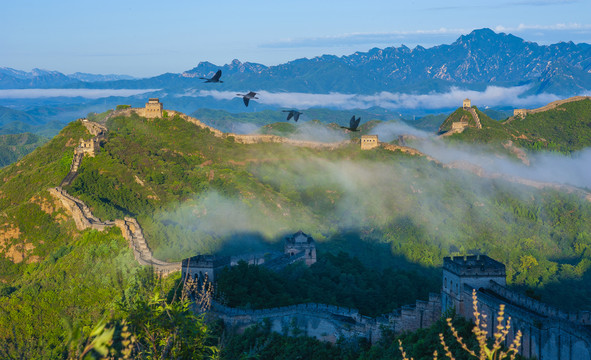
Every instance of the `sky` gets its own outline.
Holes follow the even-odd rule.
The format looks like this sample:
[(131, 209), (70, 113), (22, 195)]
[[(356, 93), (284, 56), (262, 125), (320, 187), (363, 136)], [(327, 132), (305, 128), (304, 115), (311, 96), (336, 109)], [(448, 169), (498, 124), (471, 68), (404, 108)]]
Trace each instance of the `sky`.
[(499, 32), (511, 33), (526, 40), (546, 44), (567, 41), (591, 43), (591, 0), (449, 0), (445, 2), (438, 0), (368, 0), (314, 1), (310, 0), (286, 1), (277, 0), (237, 1), (170, 0), (166, 2), (149, 0), (58, 0), (20, 0), (5, 2), (2, 6), (2, 20), (0, 24), (0, 66), (29, 71), (34, 68), (59, 71), (67, 74), (78, 72), (101, 74), (124, 74), (140, 77), (153, 76), (168, 72), (179, 73), (193, 68), (203, 60), (222, 65), (235, 59), (273, 65), (304, 57), (310, 58), (324, 54), (345, 55), (377, 47), (381, 48), (400, 45), (429, 47), (454, 41), (461, 35), (476, 29), (487, 27)]

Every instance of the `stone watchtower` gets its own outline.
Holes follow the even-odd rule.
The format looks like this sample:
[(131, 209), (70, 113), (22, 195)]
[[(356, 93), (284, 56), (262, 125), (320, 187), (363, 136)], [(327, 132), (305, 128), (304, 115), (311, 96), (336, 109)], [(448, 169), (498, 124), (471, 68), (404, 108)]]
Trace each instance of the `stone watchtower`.
[(485, 255), (471, 255), (467, 256), (445, 257), (443, 265), (442, 308), (444, 312), (451, 308), (455, 308), (457, 313), (463, 315), (467, 312), (470, 313), (472, 308), (471, 299), (471, 290), (467, 296), (463, 296), (465, 284), (474, 289), (489, 288), (491, 280), (503, 286), (506, 286), (506, 276), (505, 265)]
[(362, 135), (361, 138), (361, 150), (369, 150), (375, 148), (379, 146), (378, 135)]
[(163, 104), (159, 102), (159, 98), (149, 98), (149, 100), (145, 107), (144, 112), (144, 117), (149, 118), (162, 118), (163, 114)]
[(186, 279), (190, 277), (201, 284), (205, 278), (212, 283), (215, 281), (216, 277), (223, 268), (231, 264), (230, 257), (221, 257), (213, 255), (199, 255), (186, 259), (182, 260), (182, 280)]
[(305, 260), (306, 265), (309, 266), (316, 262), (316, 254), (315, 243), (314, 239), (310, 236), (306, 234), (299, 230), (298, 232), (285, 238), (284, 251), (285, 254), (290, 256), (303, 256)]
[(99, 150), (100, 148), (100, 143), (96, 136), (87, 141), (83, 140), (81, 137), (79, 146), (75, 149), (75, 153), (78, 154), (85, 154), (91, 157), (94, 157)]
[(471, 108), (471, 100), (467, 98), (463, 100), (463, 108), (466, 109)]
[(514, 109), (514, 117), (520, 116), (521, 117), (525, 117), (527, 114), (527, 110), (525, 109)]

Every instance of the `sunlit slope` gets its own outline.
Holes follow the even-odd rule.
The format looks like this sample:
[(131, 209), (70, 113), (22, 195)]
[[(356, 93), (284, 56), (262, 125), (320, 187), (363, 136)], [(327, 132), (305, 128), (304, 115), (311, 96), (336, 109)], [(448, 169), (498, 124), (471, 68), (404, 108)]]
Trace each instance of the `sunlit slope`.
[(105, 313), (113, 308), (115, 302), (134, 279), (138, 267), (128, 246), (117, 228), (104, 232), (78, 230), (66, 209), (48, 193), (47, 188), (57, 186), (70, 169), (74, 147), (78, 145), (80, 139), (90, 137), (80, 122), (74, 122), (65, 127), (57, 136), (19, 161), (0, 170), (0, 276), (0, 344), (9, 354), (13, 350), (27, 358), (57, 358), (61, 356), (68, 333), (65, 322), (77, 322), (84, 326), (95, 324)]
[[(560, 104), (554, 108), (534, 113), (529, 113), (523, 117), (512, 117), (507, 120), (499, 122), (489, 118), (481, 112), (477, 110), (482, 123), (482, 130), (471, 127), (466, 128), (462, 133), (452, 135), (450, 139), (474, 143), (495, 143), (510, 140), (519, 146), (533, 150), (557, 150), (563, 152), (572, 152), (591, 146), (591, 99), (586, 99)], [(460, 118), (459, 113), (468, 111), (459, 109), (448, 117), (440, 127), (441, 132), (451, 130), (451, 124)]]
[[(223, 139), (180, 119), (164, 119), (146, 120), (135, 116), (113, 118), (107, 124), (110, 130), (104, 149), (94, 158), (85, 158), (78, 177), (68, 190), (88, 203), (101, 219), (113, 219), (128, 215), (137, 216), (156, 257), (167, 260), (176, 260), (198, 253), (225, 251), (244, 243), (235, 240), (256, 239), (260, 242), (277, 243), (283, 234), (303, 230), (330, 246), (331, 240), (351, 231), (359, 233), (364, 240), (391, 243), (392, 254), (400, 254), (415, 262), (427, 265), (439, 265), (443, 256), (453, 253), (484, 252), (508, 264), (509, 281), (537, 285), (560, 278), (563, 262), (568, 263), (569, 274), (583, 274), (587, 269), (586, 242), (591, 231), (589, 202), (576, 196), (481, 178), (459, 170), (447, 169), (422, 157), (410, 156), (381, 149), (361, 151), (358, 144), (350, 144), (334, 150), (311, 149), (270, 143), (250, 145), (236, 144), (231, 138)], [(524, 256), (533, 257), (535, 262), (528, 263)]]

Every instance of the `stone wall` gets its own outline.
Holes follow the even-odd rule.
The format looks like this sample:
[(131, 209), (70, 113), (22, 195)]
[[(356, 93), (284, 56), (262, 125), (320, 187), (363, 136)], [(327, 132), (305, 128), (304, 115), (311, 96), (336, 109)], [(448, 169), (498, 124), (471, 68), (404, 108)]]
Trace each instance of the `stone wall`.
[(573, 324), (586, 326), (587, 325), (591, 325), (591, 311), (565, 312), (546, 304), (521, 294), (512, 291), (494, 281), (488, 285), (488, 288), (500, 297), (507, 300), (510, 303), (527, 309), (547, 318), (557, 318)]
[[(512, 342), (518, 330), (522, 332), (522, 338), (519, 353), (527, 357), (535, 357), (540, 360), (552, 359), (573, 360), (586, 360), (591, 359), (591, 332), (588, 326), (579, 325), (580, 320), (573, 321), (562, 319), (559, 311), (550, 309), (548, 305), (532, 300), (526, 300), (523, 296), (514, 293), (498, 284), (491, 283), (488, 288), (477, 289), (478, 305), (480, 313), (486, 315), (487, 329), (493, 329), (497, 326), (496, 319), (501, 304), (505, 304), (505, 318), (511, 317), (511, 329), (508, 335), (507, 343)], [(464, 303), (472, 303), (472, 286), (465, 285), (462, 295)], [(473, 320), (473, 311), (471, 306), (466, 306), (465, 311), (460, 315)], [(516, 300), (515, 304), (511, 299)]]
[(528, 114), (538, 113), (554, 109), (559, 106), (567, 103), (584, 100), (591, 99), (591, 96), (576, 96), (569, 98), (555, 101), (548, 104), (542, 107), (534, 109), (514, 109), (514, 115), (508, 120), (511, 121), (518, 117), (524, 117)]
[(412, 306), (406, 306), (392, 313), (375, 318), (366, 317), (360, 314), (357, 309), (314, 303), (301, 304), (285, 307), (256, 310), (247, 310), (227, 307), (216, 302), (212, 302), (211, 314), (221, 319), (239, 333), (248, 327), (266, 320), (271, 323), (271, 330), (286, 335), (292, 335), (303, 334), (314, 337), (322, 341), (328, 341), (334, 343), (341, 337), (349, 339), (362, 337), (367, 339), (371, 342), (377, 342), (381, 337), (382, 329), (387, 328), (397, 333), (405, 331), (412, 331), (431, 326), (441, 315), (440, 297), (436, 294), (430, 294), (429, 301), (418, 301)]
[(89, 121), (88, 119), (82, 118), (84, 119), (79, 119), (80, 121), (86, 128), (89, 133), (95, 136), (98, 136), (103, 135), (107, 133), (107, 128), (104, 126), (95, 122)]
[(181, 270), (181, 262), (170, 263), (154, 258), (152, 252), (148, 246), (140, 226), (136, 219), (131, 217), (126, 217), (122, 219), (115, 220), (114, 224), (120, 228), (125, 239), (127, 239), (130, 247), (133, 251), (135, 259), (142, 265), (153, 266), (156, 272), (164, 274), (167, 274)]
[(76, 226), (79, 230), (83, 230), (90, 228), (97, 230), (102, 231), (109, 227), (113, 226), (115, 222), (103, 222), (99, 219), (93, 216), (88, 206), (78, 199), (70, 195), (61, 187), (55, 187), (48, 190), (52, 195), (60, 200), (64, 206), (70, 213), (75, 222)]
[[(181, 270), (181, 263), (170, 263), (154, 258), (147, 244), (140, 226), (135, 218), (127, 217), (122, 220), (110, 221), (103, 222), (94, 216), (86, 204), (79, 199), (68, 194), (62, 187), (70, 184), (76, 177), (79, 166), (84, 155), (88, 155), (87, 151), (79, 151), (80, 147), (77, 147), (75, 152), (71, 167), (69, 172), (58, 187), (47, 189), (53, 196), (60, 200), (75, 221), (76, 227), (80, 230), (84, 230), (89, 228), (101, 231), (113, 226), (119, 226), (125, 239), (129, 240), (129, 245), (132, 249), (136, 260), (142, 265), (154, 266), (155, 271), (164, 275)], [(79, 119), (89, 132), (96, 136), (91, 140), (98, 143), (98, 139), (104, 137), (107, 131), (105, 127), (97, 123), (91, 122), (85, 119)], [(80, 143), (86, 143), (83, 139)]]
[(470, 106), (467, 110), (469, 111), (473, 118), (475, 122), (476, 126), (477, 129), (481, 129), (482, 127), (479, 117), (475, 109), (471, 107)]

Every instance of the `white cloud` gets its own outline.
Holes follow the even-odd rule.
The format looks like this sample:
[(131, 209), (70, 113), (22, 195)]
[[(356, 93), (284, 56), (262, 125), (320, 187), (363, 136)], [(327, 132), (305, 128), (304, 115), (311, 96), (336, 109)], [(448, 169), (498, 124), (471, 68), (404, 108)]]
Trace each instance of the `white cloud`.
[(374, 43), (379, 44), (388, 44), (405, 42), (409, 41), (413, 43), (419, 39), (429, 39), (430, 44), (434, 42), (434, 37), (447, 37), (450, 35), (456, 36), (471, 31), (468, 29), (449, 29), (444, 27), (437, 29), (418, 30), (369, 33), (362, 33), (358, 32), (319, 37), (307, 38), (292, 38), (264, 44), (260, 46), (264, 48), (283, 48), (306, 47), (319, 47)]
[(565, 184), (581, 187), (591, 188), (591, 167), (587, 166), (591, 163), (591, 149), (585, 149), (567, 156), (562, 154), (550, 153), (539, 153), (527, 154), (531, 165), (527, 166), (516, 160), (492, 154), (489, 149), (475, 145), (459, 144), (447, 144), (438, 139), (432, 138), (427, 141), (421, 141), (413, 145), (423, 152), (444, 163), (464, 162), (476, 165), (484, 169), (489, 173), (498, 173), (528, 179), (535, 181)]
[(116, 96), (117, 97), (127, 97), (146, 93), (150, 92), (159, 91), (159, 89), (0, 89), (0, 99), (22, 99), (43, 98), (66, 97), (80, 97), (94, 99)]
[(542, 25), (534, 25), (520, 24), (515, 27), (508, 27), (500, 25), (496, 26), (493, 30), (497, 32), (521, 32), (529, 30), (554, 30), (558, 31), (577, 30), (591, 30), (591, 24), (567, 23), (556, 23), (558, 24)]
[[(481, 108), (496, 106), (507, 106), (519, 108), (530, 108), (540, 106), (559, 99), (559, 96), (552, 94), (544, 94), (521, 96), (528, 90), (528, 86), (507, 87), (489, 86), (483, 91), (465, 90), (453, 87), (448, 93), (432, 93), (419, 95), (414, 94), (383, 92), (372, 95), (346, 94), (340, 93), (318, 94), (287, 92), (275, 93), (259, 90), (259, 103), (273, 106), (304, 109), (312, 107), (329, 107), (343, 109), (364, 109), (376, 106), (388, 109), (441, 109), (458, 107), (464, 98), (470, 98), (473, 104)], [(230, 100), (236, 96), (236, 91), (202, 91), (187, 93), (187, 96), (204, 97), (210, 96), (218, 100)]]
[[(292, 38), (261, 44), (260, 48), (302, 48), (356, 46), (365, 46), (366, 48), (374, 46), (383, 47), (405, 44), (412, 47), (420, 44), (427, 47), (453, 42), (461, 35), (470, 33), (473, 29), (469, 28), (447, 28), (443, 27), (438, 29), (421, 29), (406, 31), (398, 31), (363, 33), (359, 32), (317, 37)], [(547, 36), (569, 32), (568, 38), (576, 42), (580, 41), (581, 31), (585, 34), (591, 31), (591, 24), (571, 23), (558, 23), (554, 24), (520, 24), (516, 26), (506, 25), (486, 25), (498, 32), (513, 33), (523, 37), (530, 41), (537, 41), (541, 43), (548, 43)], [(550, 5), (571, 3), (573, 1), (533, 1), (531, 3), (537, 5)], [(502, 6), (515, 6), (531, 4), (527, 2), (504, 3)], [(551, 41), (560, 41), (555, 40), (551, 37)]]

